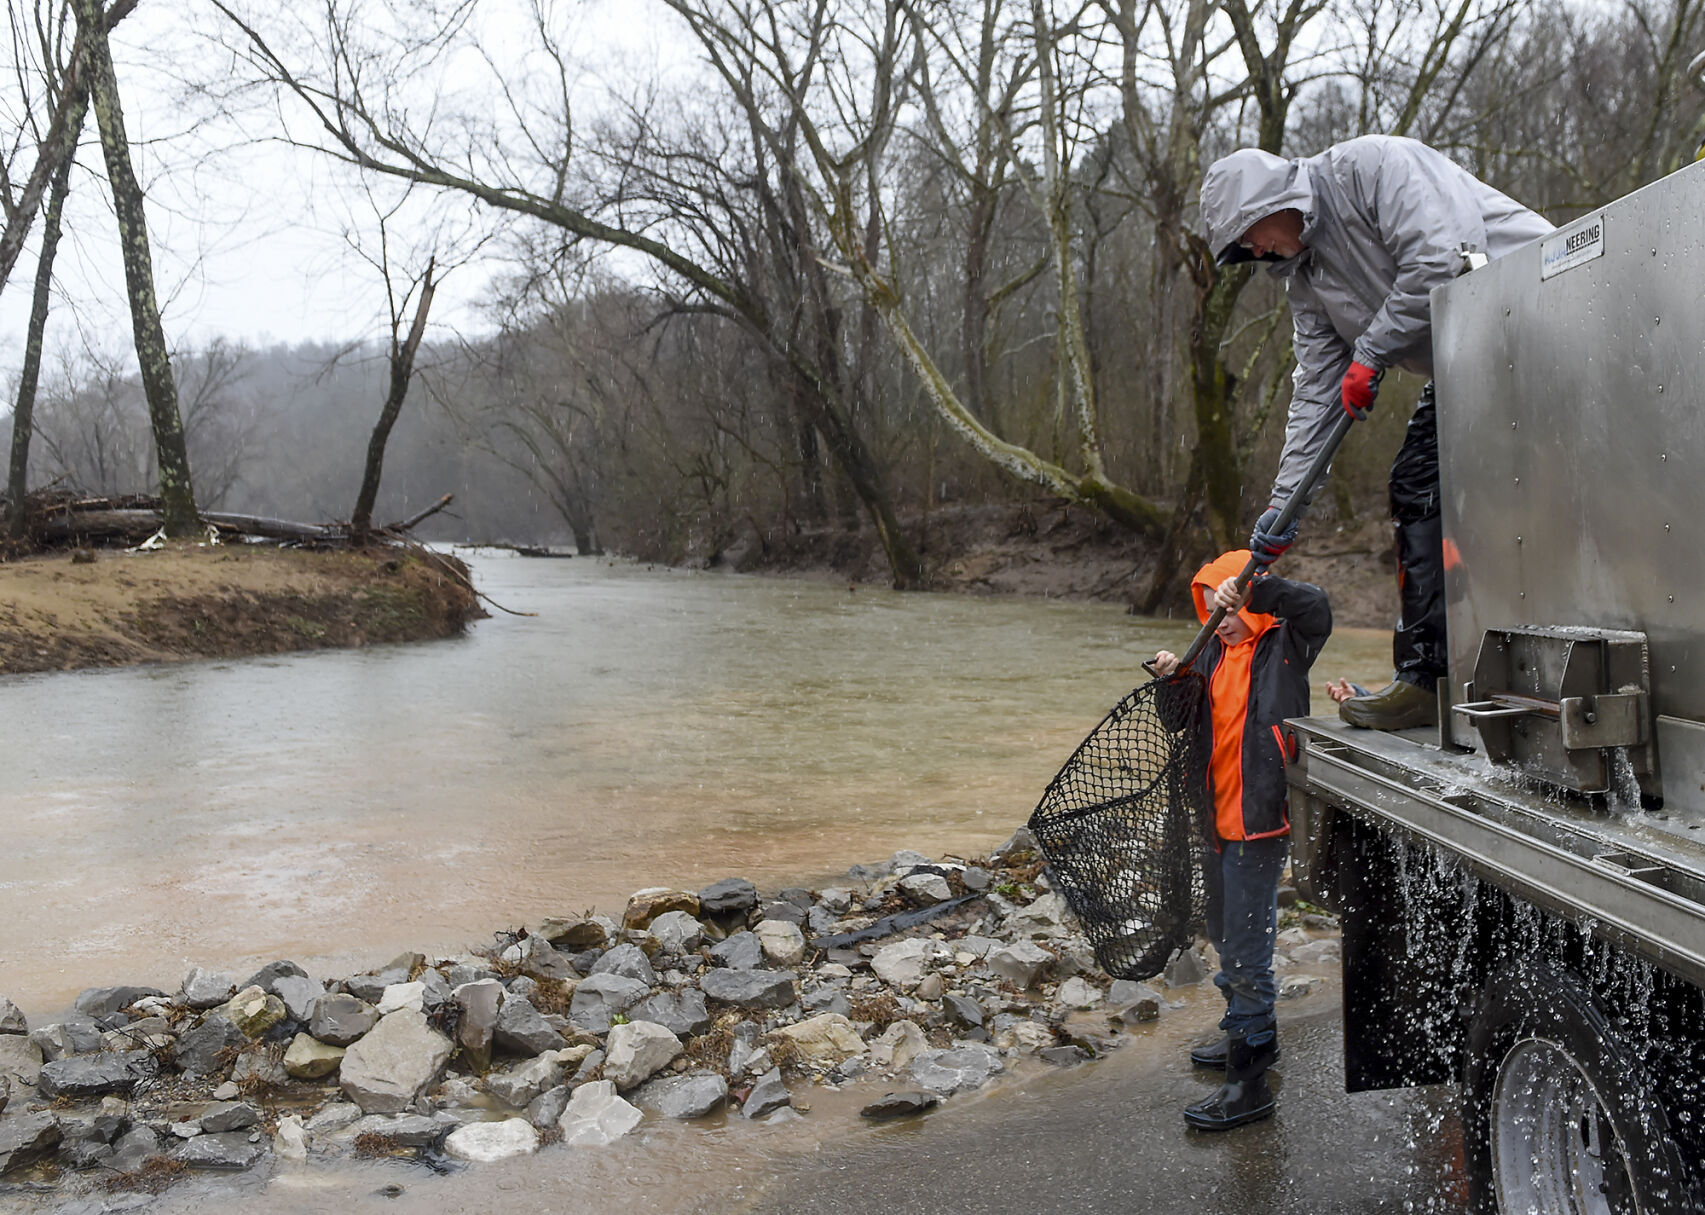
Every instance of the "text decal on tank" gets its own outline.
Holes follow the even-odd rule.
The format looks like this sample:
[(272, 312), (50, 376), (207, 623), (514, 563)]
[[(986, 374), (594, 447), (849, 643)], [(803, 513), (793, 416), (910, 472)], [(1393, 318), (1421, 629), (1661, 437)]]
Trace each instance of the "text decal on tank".
[(1541, 247), (1542, 266), (1541, 279), (1547, 279), (1603, 255), (1605, 248), (1604, 212), (1600, 211), (1576, 222), (1545, 241)]

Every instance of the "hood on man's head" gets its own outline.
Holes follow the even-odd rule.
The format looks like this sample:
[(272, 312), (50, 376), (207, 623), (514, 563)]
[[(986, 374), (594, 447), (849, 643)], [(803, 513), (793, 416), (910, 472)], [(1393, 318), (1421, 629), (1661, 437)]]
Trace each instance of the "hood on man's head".
[[(1249, 549), (1227, 551), (1203, 566), (1193, 577), (1191, 590), (1199, 621), (1205, 624), (1212, 613), (1211, 600), (1215, 589), (1228, 578), (1236, 578), (1252, 556)], [(1278, 618), (1271, 614), (1251, 612), (1247, 606), (1237, 614), (1256, 637), (1278, 624)]]
[(1206, 241), (1221, 266), (1253, 259), (1238, 243), (1253, 224), (1277, 212), (1293, 208), (1308, 216), (1313, 210), (1313, 195), (1299, 162), (1283, 158), (1259, 149), (1243, 148), (1212, 163), (1203, 178), (1199, 211)]

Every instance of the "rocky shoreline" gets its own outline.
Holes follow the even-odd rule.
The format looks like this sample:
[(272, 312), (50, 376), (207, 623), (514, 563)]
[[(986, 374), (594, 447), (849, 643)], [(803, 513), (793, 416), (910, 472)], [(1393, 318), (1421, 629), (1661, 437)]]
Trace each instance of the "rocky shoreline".
[[(546, 1150), (613, 1144), (647, 1119), (700, 1119), (717, 1111), (772, 1122), (802, 1118), (812, 1086), (869, 1090), (861, 1114), (872, 1121), (916, 1116), (1029, 1060), (1066, 1067), (1118, 1049), (1132, 1027), (1176, 1008), (1164, 993), (1202, 983), (1215, 965), (1206, 946), (1179, 953), (1155, 985), (1107, 980), (1062, 898), (1051, 890), (1027, 832), (1021, 831), (988, 858), (934, 860), (906, 851), (881, 864), (853, 866), (842, 886), (762, 894), (744, 879), (729, 878), (695, 892), (657, 888), (634, 893), (619, 920), (588, 913), (498, 934), (491, 948), (443, 960), (407, 953), (380, 970), (322, 983), (288, 960), (273, 962), (245, 980), (192, 968), (176, 993), (125, 986), (84, 990), (67, 1016), (29, 1019), (0, 994), (0, 1197), (34, 1195), (44, 1202), (159, 1192), (192, 1172), (309, 1169), (350, 1157), (404, 1157), (451, 1169)], [(1293, 907), (1278, 943), (1282, 996), (1304, 995), (1338, 964), (1334, 922)]]

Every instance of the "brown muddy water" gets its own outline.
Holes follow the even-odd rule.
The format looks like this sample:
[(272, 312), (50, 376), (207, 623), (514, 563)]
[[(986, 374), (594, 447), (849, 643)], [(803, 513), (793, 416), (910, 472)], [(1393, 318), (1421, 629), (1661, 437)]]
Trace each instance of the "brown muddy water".
[[(655, 884), (695, 887), (732, 874), (766, 885), (821, 884), (853, 862), (883, 859), (901, 847), (971, 856), (1006, 838), (1084, 733), (1143, 676), (1139, 663), (1160, 645), (1179, 649), (1193, 631), (1183, 623), (1129, 618), (1115, 605), (896, 593), (771, 578), (652, 570), (608, 562), (476, 556), (477, 583), (500, 603), (537, 616), (493, 615), (460, 640), (288, 656), (0, 679), (8, 752), (0, 769), (0, 991), (33, 1015), (58, 1010), (82, 987), (133, 981), (173, 989), (191, 963), (234, 972), (286, 956), (324, 977), (381, 963), (407, 947), (457, 952), (503, 928), (589, 908), (617, 912), (632, 889)], [(1316, 711), (1329, 675), (1379, 681), (1389, 675), (1389, 634), (1349, 629), (1334, 637), (1317, 668)]]

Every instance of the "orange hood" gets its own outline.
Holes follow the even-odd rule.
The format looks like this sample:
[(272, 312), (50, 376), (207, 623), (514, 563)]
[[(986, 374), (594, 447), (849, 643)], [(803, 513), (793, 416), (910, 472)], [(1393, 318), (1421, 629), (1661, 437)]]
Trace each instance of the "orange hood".
[[(1228, 551), (1203, 566), (1193, 577), (1191, 591), (1199, 620), (1205, 624), (1211, 615), (1211, 598), (1215, 589), (1228, 578), (1236, 578), (1252, 556), (1249, 549)], [(1279, 623), (1278, 617), (1270, 614), (1252, 612), (1246, 607), (1237, 613), (1256, 638)]]

